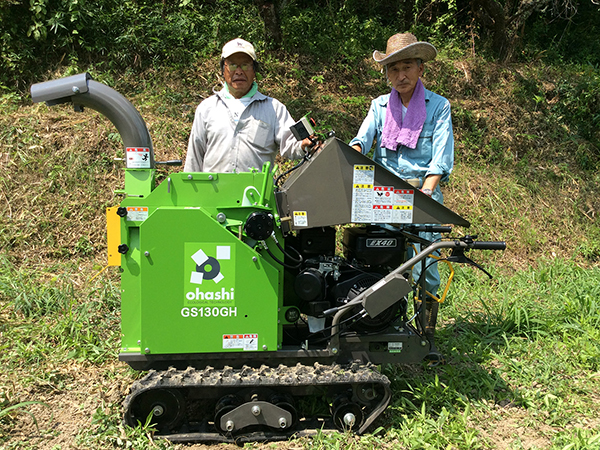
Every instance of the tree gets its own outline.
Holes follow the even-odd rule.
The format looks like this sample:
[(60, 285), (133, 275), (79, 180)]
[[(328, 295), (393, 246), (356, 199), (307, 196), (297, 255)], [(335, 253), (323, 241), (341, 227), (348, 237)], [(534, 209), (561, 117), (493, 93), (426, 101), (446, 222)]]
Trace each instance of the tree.
[[(545, 12), (550, 14), (556, 19), (570, 20), (577, 13), (579, 0), (506, 0), (502, 1), (496, 0), (471, 0), (471, 9), (476, 21), (483, 30), (491, 33), (491, 47), (499, 60), (506, 61), (511, 59), (518, 44), (524, 33), (524, 26), (528, 18), (537, 12)], [(590, 0), (593, 2), (598, 0)]]
[(265, 38), (266, 42), (271, 44), (275, 48), (280, 48), (283, 40), (281, 26), (280, 12), (286, 2), (285, 0), (252, 0), (258, 9), (265, 26)]

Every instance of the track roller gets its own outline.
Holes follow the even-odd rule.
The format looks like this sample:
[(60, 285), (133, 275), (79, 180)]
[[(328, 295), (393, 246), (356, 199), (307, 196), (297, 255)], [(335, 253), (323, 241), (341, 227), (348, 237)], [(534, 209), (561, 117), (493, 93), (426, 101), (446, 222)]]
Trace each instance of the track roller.
[(273, 404), (280, 408), (289, 412), (292, 418), (290, 423), (285, 426), (279, 426), (282, 428), (291, 428), (296, 424), (298, 415), (295, 407), (295, 403), (293, 397), (286, 393), (274, 393), (268, 401)]
[(217, 402), (215, 409), (215, 417), (214, 422), (216, 429), (220, 432), (231, 432), (235, 429), (235, 424), (231, 421), (227, 421), (221, 426), (221, 418), (226, 414), (232, 411), (236, 408), (241, 404), (242, 404), (242, 400), (236, 395), (231, 394), (223, 397)]
[(360, 428), (363, 422), (364, 417), (362, 409), (358, 404), (353, 402), (345, 395), (340, 395), (333, 401), (331, 409), (333, 421), (336, 427), (341, 431), (354, 431)]
[(182, 422), (185, 416), (185, 399), (181, 392), (177, 389), (154, 389), (142, 393), (136, 397), (130, 409), (126, 415), (125, 420), (129, 426), (136, 427), (139, 423), (144, 424), (150, 415), (152, 415), (151, 423), (155, 425), (159, 431), (163, 433), (178, 429)]

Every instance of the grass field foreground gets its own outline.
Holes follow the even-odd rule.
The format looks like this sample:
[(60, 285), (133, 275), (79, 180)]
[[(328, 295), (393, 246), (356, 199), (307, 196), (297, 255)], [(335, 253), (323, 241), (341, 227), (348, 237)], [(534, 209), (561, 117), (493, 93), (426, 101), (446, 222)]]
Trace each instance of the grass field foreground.
[[(288, 449), (369, 449), (374, 447), (400, 449), (600, 449), (600, 225), (598, 221), (600, 176), (594, 169), (595, 145), (582, 138), (551, 103), (568, 78), (584, 77), (586, 69), (572, 68), (561, 74), (559, 68), (522, 66), (499, 67), (474, 59), (451, 60), (443, 57), (426, 72), (426, 86), (447, 96), (453, 105), (457, 146), (456, 166), (450, 184), (445, 187), (446, 204), (472, 222), (472, 229), (456, 229), (455, 234), (477, 233), (482, 240), (507, 240), (506, 252), (471, 252), (470, 256), (495, 275), (492, 281), (472, 267), (457, 267), (456, 282), (441, 309), (437, 341), (448, 362), (441, 367), (402, 366), (381, 368), (393, 383), (394, 400), (372, 434), (360, 437), (339, 434), (250, 447)], [(121, 426), (121, 404), (129, 386), (140, 375), (117, 361), (120, 334), (118, 274), (112, 268), (100, 273), (105, 264), (104, 209), (119, 202), (113, 191), (123, 186), (122, 143), (112, 124), (92, 110), (77, 115), (65, 106), (31, 105), (26, 97), (10, 92), (0, 98), (0, 414), (0, 447), (7, 449), (126, 448), (184, 448), (151, 438), (153, 432), (147, 423), (134, 430)], [(373, 98), (387, 90), (375, 68), (367, 62), (352, 71), (345, 67), (316, 68), (300, 60), (294, 65), (268, 59), (262, 84), (266, 91), (286, 103), (296, 118), (311, 110), (323, 130), (333, 129), (345, 142), (352, 137)], [(185, 74), (155, 72), (114, 78), (109, 74), (93, 73), (95, 78), (116, 88), (133, 102), (147, 122), (159, 160), (183, 158), (195, 106), (217, 82), (214, 61), (201, 63)], [(82, 70), (72, 66), (54, 77), (69, 75)], [(159, 181), (173, 169), (160, 169)]]

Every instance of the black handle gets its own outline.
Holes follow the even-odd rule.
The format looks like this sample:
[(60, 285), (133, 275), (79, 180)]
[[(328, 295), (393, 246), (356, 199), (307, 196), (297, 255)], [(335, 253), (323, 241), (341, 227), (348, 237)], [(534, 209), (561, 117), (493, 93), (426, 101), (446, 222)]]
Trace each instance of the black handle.
[(470, 247), (474, 249), (497, 250), (505, 250), (506, 248), (506, 242), (502, 241), (474, 241)]
[(182, 160), (170, 160), (166, 161), (155, 161), (155, 164), (159, 165), (176, 166), (181, 166), (182, 164)]

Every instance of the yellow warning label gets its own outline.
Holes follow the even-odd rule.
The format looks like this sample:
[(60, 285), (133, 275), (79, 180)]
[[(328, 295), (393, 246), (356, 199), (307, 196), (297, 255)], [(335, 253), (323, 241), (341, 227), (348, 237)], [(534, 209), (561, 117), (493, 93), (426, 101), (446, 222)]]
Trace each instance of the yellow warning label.
[(293, 212), (293, 216), (294, 226), (297, 227), (308, 227), (308, 219), (307, 212), (305, 211), (295, 211)]

